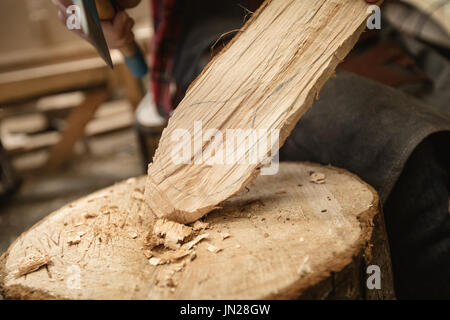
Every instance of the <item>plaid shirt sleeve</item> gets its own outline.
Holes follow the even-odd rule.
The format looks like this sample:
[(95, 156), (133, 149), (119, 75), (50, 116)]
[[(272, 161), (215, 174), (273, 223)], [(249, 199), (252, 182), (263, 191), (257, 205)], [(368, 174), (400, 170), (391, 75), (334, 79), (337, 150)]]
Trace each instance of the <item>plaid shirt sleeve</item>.
[[(154, 97), (155, 102), (160, 113), (168, 118), (175, 106), (173, 105), (171, 92), (172, 76), (176, 51), (181, 37), (181, 32), (185, 23), (183, 12), (183, 7), (189, 4), (189, 0), (150, 0), (151, 4), (154, 27), (154, 37), (150, 49), (152, 64), (151, 87)], [(263, 0), (246, 0), (247, 5), (253, 11), (257, 9)]]
[(155, 102), (161, 115), (169, 116), (173, 108), (171, 94), (172, 73), (176, 48), (179, 40), (183, 24), (179, 1), (175, 0), (151, 0), (151, 5), (155, 34), (150, 49), (152, 64), (151, 87), (153, 91)]

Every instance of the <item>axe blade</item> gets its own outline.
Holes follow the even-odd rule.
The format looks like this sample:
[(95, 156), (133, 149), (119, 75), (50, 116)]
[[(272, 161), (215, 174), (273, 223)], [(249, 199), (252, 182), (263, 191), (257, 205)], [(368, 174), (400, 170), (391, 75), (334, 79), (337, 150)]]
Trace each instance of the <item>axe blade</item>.
[(109, 67), (113, 68), (113, 64), (110, 53), (101, 25), (96, 5), (94, 0), (73, 0), (74, 4), (79, 6), (81, 13), (81, 24), (83, 28), (83, 32), (87, 37), (88, 41), (96, 48), (99, 54), (108, 65)]

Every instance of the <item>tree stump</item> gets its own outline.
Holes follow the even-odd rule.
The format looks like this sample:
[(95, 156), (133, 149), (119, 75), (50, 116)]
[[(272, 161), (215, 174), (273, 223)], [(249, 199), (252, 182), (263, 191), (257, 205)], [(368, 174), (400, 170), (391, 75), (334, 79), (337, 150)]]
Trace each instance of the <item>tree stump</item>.
[[(0, 259), (0, 288), (6, 298), (21, 299), (283, 299), (310, 298), (394, 298), (392, 283), (390, 259), (378, 197), (374, 190), (355, 176), (340, 169), (306, 163), (282, 163), (278, 174), (273, 176), (260, 176), (242, 192), (228, 200), (193, 227), (203, 239), (193, 246), (190, 254), (162, 265), (149, 258), (144, 247), (145, 238), (150, 228), (148, 217), (142, 216), (134, 208), (142, 202), (145, 177), (128, 180), (97, 192), (65, 206), (52, 214), (20, 236)], [(366, 267), (373, 264), (381, 268), (381, 289), (369, 290), (366, 285), (367, 278)]]

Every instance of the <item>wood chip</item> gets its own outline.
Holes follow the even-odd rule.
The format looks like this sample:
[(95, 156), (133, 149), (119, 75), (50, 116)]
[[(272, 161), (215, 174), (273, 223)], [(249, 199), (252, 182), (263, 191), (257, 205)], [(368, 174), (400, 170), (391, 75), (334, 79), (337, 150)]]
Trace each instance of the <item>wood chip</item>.
[(88, 231), (77, 231), (77, 235), (81, 236), (80, 237), (84, 236), (87, 232)]
[(161, 259), (159, 258), (153, 257), (149, 259), (149, 263), (154, 266), (160, 265), (163, 264)]
[(188, 237), (192, 234), (192, 228), (181, 224), (163, 219), (158, 219), (155, 224), (152, 231), (153, 235), (160, 238), (164, 240), (164, 246), (173, 249), (177, 249), (181, 247), (181, 243)]
[(193, 230), (196, 231), (201, 231), (206, 229), (209, 228), (209, 223), (204, 222), (200, 221), (196, 221), (192, 226)]
[(297, 270), (297, 273), (301, 275), (304, 274), (308, 274), (312, 272), (312, 270), (309, 264), (308, 265), (309, 257), (310, 256), (306, 256), (303, 260), (301, 264)]
[(102, 197), (92, 197), (94, 198), (90, 198), (90, 199), (86, 201), (89, 203), (97, 202), (98, 201), (102, 199)]
[(75, 245), (80, 243), (81, 241), (81, 237), (85, 235), (86, 233), (86, 231), (77, 231), (79, 232), (75, 232), (71, 234), (70, 234), (67, 240), (67, 243), (70, 245)]
[(135, 191), (132, 194), (132, 198), (136, 200), (143, 201), (144, 199), (144, 195), (142, 193)]
[[(155, 252), (147, 253), (148, 256), (151, 256), (150, 261), (149, 259), (150, 264), (157, 263), (157, 265), (160, 264), (167, 264), (176, 262), (179, 260), (192, 254), (192, 251), (188, 250), (184, 250), (178, 249), (180, 250), (173, 250), (161, 252)], [(145, 251), (144, 254), (146, 254)]]
[(181, 272), (186, 266), (186, 262), (184, 262), (176, 266), (174, 270), (176, 271), (174, 272)]
[(188, 250), (192, 249), (193, 247), (201, 241), (208, 238), (209, 236), (209, 234), (207, 232), (206, 234), (202, 234), (196, 237), (196, 238), (189, 242), (183, 245), (182, 248)]
[(130, 234), (129, 232), (129, 236), (133, 239), (136, 239), (138, 236), (139, 235), (135, 232), (131, 232)]
[(315, 173), (313, 172), (310, 176), (310, 182), (317, 184), (324, 184), (326, 181), (326, 175), (322, 173)]
[(232, 236), (228, 233), (222, 233), (220, 234), (222, 238), (222, 240), (224, 240), (228, 238)]
[(143, 249), (144, 256), (148, 259), (152, 258), (153, 256), (153, 252), (151, 250), (145, 249), (144, 251)]
[(192, 252), (193, 251), (185, 250), (177, 250), (175, 251), (169, 251), (165, 252), (160, 256), (158, 257), (163, 261), (167, 263), (172, 263), (185, 257), (191, 254)]
[(75, 236), (74, 236), (68, 239), (68, 241), (67, 241), (69, 245), (75, 245), (80, 243), (81, 241), (81, 237), (77, 235)]
[(207, 249), (209, 249), (207, 250), (213, 253), (217, 253), (221, 251), (222, 251), (222, 249), (212, 245), (209, 245)]
[(18, 278), (25, 275), (29, 274), (38, 270), (42, 267), (48, 264), (51, 260), (51, 259), (50, 255), (46, 254), (41, 254), (39, 255), (33, 255), (22, 259), (15, 274), (15, 277)]
[(192, 252), (189, 258), (190, 261), (192, 261), (196, 259), (197, 255), (195, 251), (193, 252)]
[(125, 182), (128, 184), (135, 184), (136, 182), (136, 178), (130, 178)]
[(73, 221), (72, 224), (75, 228), (76, 227), (86, 224), (85, 223), (84, 219), (77, 219)]
[(83, 218), (86, 219), (94, 218), (98, 217), (98, 213), (92, 212), (84, 212), (82, 215)]

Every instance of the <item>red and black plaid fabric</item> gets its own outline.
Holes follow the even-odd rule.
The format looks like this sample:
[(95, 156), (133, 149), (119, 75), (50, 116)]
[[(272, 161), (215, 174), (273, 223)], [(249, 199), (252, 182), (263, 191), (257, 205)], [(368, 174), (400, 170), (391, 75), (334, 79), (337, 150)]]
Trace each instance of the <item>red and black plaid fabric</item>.
[[(178, 46), (185, 21), (184, 22), (183, 7), (191, 0), (150, 0), (151, 4), (154, 27), (155, 34), (150, 48), (152, 65), (151, 86), (154, 96), (155, 102), (161, 115), (169, 116), (174, 107), (172, 101), (171, 86), (172, 80), (172, 73), (174, 65), (175, 55)], [(249, 9), (253, 11), (261, 4), (262, 0), (246, 0)]]
[(155, 34), (150, 48), (152, 64), (151, 86), (156, 104), (160, 112), (165, 115), (169, 115), (173, 108), (171, 97), (171, 92), (170, 88), (172, 80), (172, 75), (175, 53), (176, 49), (183, 25), (182, 13), (180, 10), (180, 1), (174, 0), (150, 0), (154, 25)]

